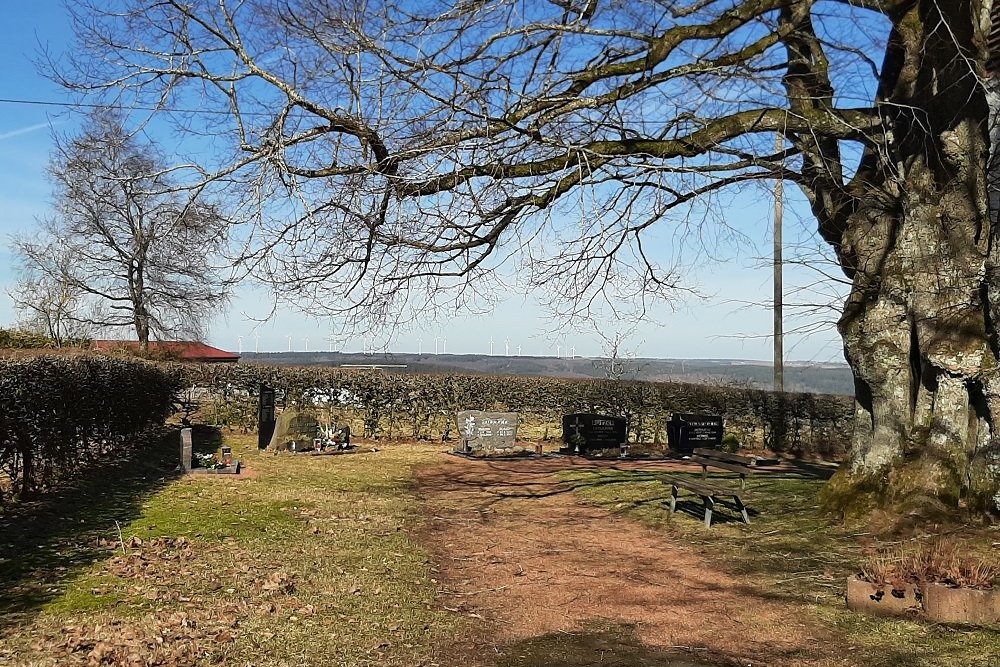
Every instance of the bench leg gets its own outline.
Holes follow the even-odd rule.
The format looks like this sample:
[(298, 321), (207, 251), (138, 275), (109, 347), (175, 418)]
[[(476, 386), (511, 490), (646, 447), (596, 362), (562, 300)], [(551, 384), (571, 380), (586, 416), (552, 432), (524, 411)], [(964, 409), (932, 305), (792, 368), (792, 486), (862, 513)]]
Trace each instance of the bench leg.
[(672, 485), (671, 490), (670, 509), (671, 513), (676, 512), (676, 506), (678, 493), (678, 489), (676, 485)]
[(734, 496), (735, 502), (741, 514), (743, 520), (745, 524), (750, 524), (748, 512), (746, 507), (739, 496)]
[(703, 496), (703, 498), (705, 509), (705, 514), (704, 523), (706, 527), (711, 527), (711, 521), (715, 503), (714, 498), (710, 496)]

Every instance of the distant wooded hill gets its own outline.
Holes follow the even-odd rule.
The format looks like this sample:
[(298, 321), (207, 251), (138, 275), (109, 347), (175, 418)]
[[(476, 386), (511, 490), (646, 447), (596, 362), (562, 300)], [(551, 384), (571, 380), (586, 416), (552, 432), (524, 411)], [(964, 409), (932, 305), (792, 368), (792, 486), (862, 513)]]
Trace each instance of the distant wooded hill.
[[(405, 365), (405, 368), (394, 368), (394, 372), (437, 373), (459, 373), (576, 378), (599, 378), (612, 376), (612, 360), (599, 358), (565, 358), (522, 356), (386, 353), (371, 354), (330, 352), (284, 352), (280, 353), (243, 353), (243, 361), (271, 364), (340, 366), (345, 365)], [(765, 362), (718, 359), (616, 359), (613, 376), (636, 380), (693, 382), (706, 384), (747, 383), (762, 389), (771, 389), (773, 368)], [(798, 362), (785, 368), (785, 390), (791, 391), (848, 395), (853, 395), (853, 379), (847, 364), (810, 364)]]

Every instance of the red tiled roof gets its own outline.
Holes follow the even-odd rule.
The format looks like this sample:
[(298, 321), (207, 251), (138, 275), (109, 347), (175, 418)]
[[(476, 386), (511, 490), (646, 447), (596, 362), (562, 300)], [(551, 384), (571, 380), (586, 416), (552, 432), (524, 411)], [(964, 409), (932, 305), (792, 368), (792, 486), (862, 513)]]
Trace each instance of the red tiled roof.
[[(148, 345), (148, 351), (153, 354), (160, 353), (168, 355), (184, 361), (235, 362), (239, 360), (240, 355), (225, 351), (200, 342), (192, 341), (150, 341)], [(127, 350), (136, 351), (140, 348), (138, 341), (107, 340), (93, 340), (92, 349), (99, 351), (109, 351)]]

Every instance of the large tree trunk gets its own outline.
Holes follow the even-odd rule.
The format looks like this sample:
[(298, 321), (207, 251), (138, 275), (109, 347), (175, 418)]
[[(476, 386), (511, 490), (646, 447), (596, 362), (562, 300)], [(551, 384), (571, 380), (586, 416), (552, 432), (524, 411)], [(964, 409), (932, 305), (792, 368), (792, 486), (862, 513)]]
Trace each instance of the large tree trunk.
[(839, 325), (856, 384), (856, 418), (851, 459), (826, 488), (823, 498), (829, 507), (860, 514), (885, 505), (908, 511), (950, 513), (962, 507), (978, 512), (1000, 510), (998, 483), (1000, 460), (994, 443), (1000, 419), (1000, 376), (997, 371), (997, 323), (1000, 319), (996, 226), (991, 222), (986, 172), (990, 146), (988, 98), (983, 84), (990, 0), (939, 3), (920, 0), (897, 25), (884, 65), (882, 96), (891, 133), (885, 155), (868, 154), (854, 183), (860, 187), (836, 244), (841, 262), (854, 284)]

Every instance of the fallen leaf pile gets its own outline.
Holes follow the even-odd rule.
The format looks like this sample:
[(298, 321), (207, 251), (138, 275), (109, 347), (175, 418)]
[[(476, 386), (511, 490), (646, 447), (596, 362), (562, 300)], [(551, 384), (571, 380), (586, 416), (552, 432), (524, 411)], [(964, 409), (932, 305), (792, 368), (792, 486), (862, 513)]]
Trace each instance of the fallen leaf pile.
[(82, 618), (69, 625), (48, 630), (35, 637), (33, 648), (41, 654), (52, 656), (58, 665), (169, 667), (192, 664), (218, 654), (238, 638), (243, 622), (252, 617), (295, 614), (309, 616), (316, 612), (312, 605), (304, 606), (291, 596), (296, 590), (296, 575), (283, 570), (273, 570), (267, 564), (252, 560), (229, 570), (221, 568), (214, 548), (201, 542), (194, 546), (185, 538), (158, 537), (145, 540), (133, 537), (125, 543), (125, 554), (117, 543), (112, 546), (119, 551), (107, 561), (107, 569), (122, 583), (91, 589), (92, 595), (105, 595), (113, 590), (152, 602), (153, 610), (142, 618), (89, 623)]
[(105, 665), (123, 665), (177, 667), (190, 664), (215, 652), (219, 646), (233, 641), (240, 622), (233, 621), (227, 625), (214, 615), (183, 612), (173, 612), (146, 617), (139, 622), (112, 621), (106, 625), (85, 626), (81, 625), (64, 626), (57, 637), (48, 636), (39, 638), (32, 647), (41, 652), (55, 653), (58, 664), (96, 666)]

